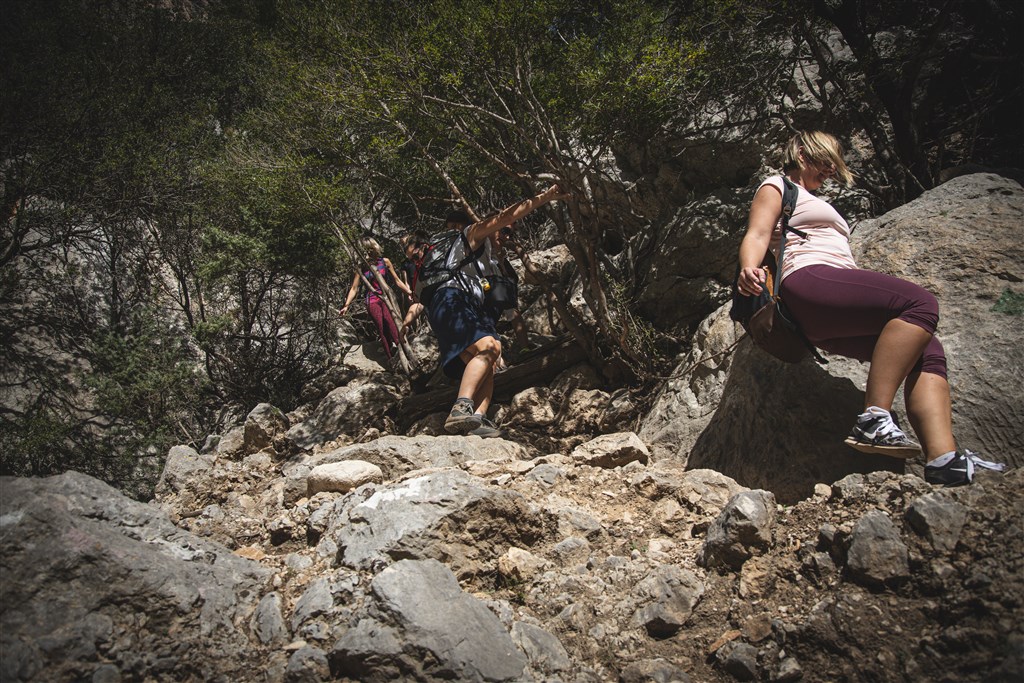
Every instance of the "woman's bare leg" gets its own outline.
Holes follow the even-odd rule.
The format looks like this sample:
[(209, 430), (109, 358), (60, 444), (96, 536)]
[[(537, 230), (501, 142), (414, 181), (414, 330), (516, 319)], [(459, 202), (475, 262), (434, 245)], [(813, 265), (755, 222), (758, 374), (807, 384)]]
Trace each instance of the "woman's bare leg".
[(907, 378), (905, 388), (905, 404), (910, 423), (920, 440), (927, 461), (931, 461), (940, 456), (956, 449), (956, 443), (952, 431), (951, 399), (948, 381), (940, 375), (926, 372), (912, 374)]
[(865, 407), (875, 406), (891, 412), (892, 404), (898, 389), (908, 376), (931, 339), (933, 335), (917, 325), (898, 319), (893, 319), (887, 323), (877, 341), (872, 355), (865, 394)]

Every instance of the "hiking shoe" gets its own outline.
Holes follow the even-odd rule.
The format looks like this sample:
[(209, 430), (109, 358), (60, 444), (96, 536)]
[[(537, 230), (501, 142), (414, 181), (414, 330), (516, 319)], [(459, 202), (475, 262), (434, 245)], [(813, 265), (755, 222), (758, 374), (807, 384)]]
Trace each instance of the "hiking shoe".
[(485, 416), (481, 416), (481, 426), (468, 432), (468, 435), (473, 436), (478, 436), (482, 438), (494, 438), (501, 437), (503, 433), (492, 421)]
[(976, 469), (981, 468), (1002, 472), (1007, 468), (1005, 464), (983, 460), (975, 453), (966, 449), (962, 452), (958, 451), (938, 458), (925, 466), (925, 481), (931, 484), (950, 486), (959, 486), (971, 483)]
[(465, 398), (459, 398), (455, 403), (448, 417), (445, 422), (444, 429), (451, 434), (465, 434), (481, 426), (481, 416), (475, 414), (472, 400)]
[(872, 406), (859, 416), (857, 421), (845, 443), (857, 450), (866, 453), (875, 453), (904, 459), (914, 457), (921, 452), (920, 446), (909, 438), (900, 428), (891, 412)]

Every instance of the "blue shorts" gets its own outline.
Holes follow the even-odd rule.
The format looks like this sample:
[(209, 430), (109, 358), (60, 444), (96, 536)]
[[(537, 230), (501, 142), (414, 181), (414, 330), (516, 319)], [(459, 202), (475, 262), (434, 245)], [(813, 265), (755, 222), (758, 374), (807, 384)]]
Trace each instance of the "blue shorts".
[(495, 328), (495, 321), (483, 311), (482, 306), (474, 296), (460, 289), (449, 287), (444, 287), (436, 291), (431, 298), (427, 311), (428, 321), (438, 341), (439, 351), (439, 363), (445, 375), (455, 379), (461, 379), (466, 365), (459, 356), (464, 350), (480, 339), (488, 336), (498, 338)]

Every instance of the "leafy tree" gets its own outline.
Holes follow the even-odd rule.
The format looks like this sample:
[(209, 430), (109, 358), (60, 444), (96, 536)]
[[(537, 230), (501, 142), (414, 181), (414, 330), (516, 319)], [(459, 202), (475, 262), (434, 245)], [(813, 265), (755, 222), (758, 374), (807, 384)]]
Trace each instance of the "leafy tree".
[(167, 444), (201, 438), (208, 397), (188, 343), (161, 300), (167, 283), (160, 260), (162, 248), (176, 240), (160, 226), (187, 225), (200, 203), (195, 168), (221, 146), (218, 117), (228, 117), (245, 99), (233, 73), (245, 50), (245, 16), (228, 7), (221, 13), (189, 18), (152, 5), (103, 5), (69, 2), (20, 2), (4, 3), (0, 32), (0, 177), (3, 213), (0, 223), (0, 324), (5, 350), (1, 371), (3, 400), (0, 421), (4, 473), (45, 474), (73, 467), (144, 493), (135, 483), (141, 462), (164, 455)]

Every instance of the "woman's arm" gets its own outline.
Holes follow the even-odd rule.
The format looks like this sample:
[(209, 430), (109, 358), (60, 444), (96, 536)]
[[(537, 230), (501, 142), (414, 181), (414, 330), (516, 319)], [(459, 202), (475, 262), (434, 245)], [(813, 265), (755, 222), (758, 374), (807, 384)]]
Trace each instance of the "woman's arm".
[(532, 198), (524, 200), (505, 209), (496, 215), (482, 220), (471, 225), (466, 233), (471, 250), (476, 250), (483, 241), (503, 228), (526, 216), (541, 206), (555, 200), (562, 199), (568, 196), (561, 189), (556, 183), (543, 192)]
[(781, 214), (782, 208), (782, 197), (778, 189), (770, 185), (764, 185), (757, 192), (752, 202), (748, 223), (748, 228), (740, 247), (739, 256), (740, 274), (738, 280), (738, 288), (741, 293), (747, 295), (756, 295), (761, 293), (766, 277), (761, 264), (769, 247), (771, 236)]
[(388, 258), (384, 258), (384, 263), (397, 287), (407, 295), (411, 295), (412, 291), (405, 282), (403, 278), (399, 278), (391, 262)]
[(354, 275), (351, 287), (350, 286), (344, 306), (340, 310), (340, 315), (344, 317), (351, 303), (354, 299), (358, 291), (361, 277), (360, 273), (357, 271)]

